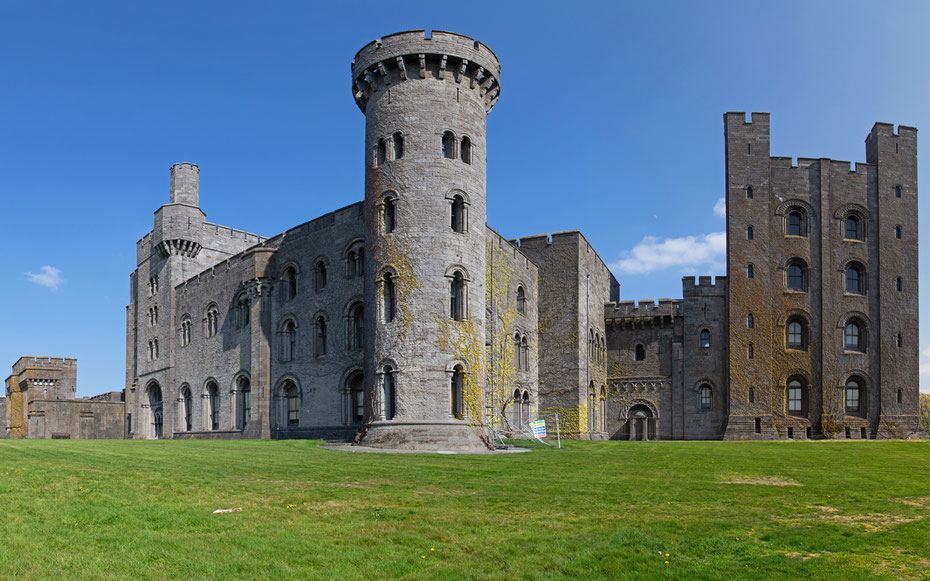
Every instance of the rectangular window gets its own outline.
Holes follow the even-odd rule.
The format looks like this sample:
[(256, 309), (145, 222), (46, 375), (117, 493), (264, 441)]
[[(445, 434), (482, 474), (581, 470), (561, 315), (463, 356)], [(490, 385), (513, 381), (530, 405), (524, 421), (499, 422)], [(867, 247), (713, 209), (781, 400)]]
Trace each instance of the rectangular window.
[(761, 434), (761, 418), (755, 418), (755, 433), (757, 434)]
[(789, 388), (788, 393), (788, 412), (802, 412), (802, 388)]
[(848, 388), (846, 391), (846, 408), (847, 412), (859, 412), (859, 392), (858, 388)]

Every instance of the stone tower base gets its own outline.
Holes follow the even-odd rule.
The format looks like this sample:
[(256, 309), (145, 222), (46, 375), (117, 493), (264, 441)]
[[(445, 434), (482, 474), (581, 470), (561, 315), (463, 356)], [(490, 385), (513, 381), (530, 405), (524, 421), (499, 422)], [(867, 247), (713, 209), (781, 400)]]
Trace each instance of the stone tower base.
[(479, 435), (478, 429), (462, 421), (449, 419), (450, 420), (419, 420), (411, 421), (397, 420), (372, 422), (359, 444), (367, 447), (431, 451), (488, 451), (488, 447)]

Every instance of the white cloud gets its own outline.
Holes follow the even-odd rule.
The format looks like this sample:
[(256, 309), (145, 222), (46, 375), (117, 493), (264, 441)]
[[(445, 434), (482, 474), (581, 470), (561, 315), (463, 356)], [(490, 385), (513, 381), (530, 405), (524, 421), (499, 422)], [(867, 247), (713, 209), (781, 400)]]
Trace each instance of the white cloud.
[(611, 270), (618, 275), (624, 274), (643, 275), (654, 271), (677, 268), (683, 272), (689, 272), (715, 270), (719, 272), (725, 269), (726, 232), (714, 232), (702, 235), (660, 239), (654, 236), (647, 236), (629, 251), (625, 252), (619, 260), (610, 265)]
[(36, 273), (26, 272), (25, 275), (29, 281), (38, 285), (43, 286), (52, 290), (56, 290), (65, 282), (61, 275), (61, 271), (54, 267), (46, 265), (41, 268), (41, 273)]
[(713, 212), (715, 216), (726, 218), (726, 201), (724, 197), (720, 197), (714, 205)]

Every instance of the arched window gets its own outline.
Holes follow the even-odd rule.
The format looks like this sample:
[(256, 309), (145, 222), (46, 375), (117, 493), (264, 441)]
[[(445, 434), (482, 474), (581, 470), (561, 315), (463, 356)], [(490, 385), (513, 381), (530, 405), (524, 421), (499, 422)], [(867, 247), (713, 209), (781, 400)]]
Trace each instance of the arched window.
[(386, 140), (382, 138), (378, 141), (376, 157), (376, 165), (381, 165), (386, 162), (387, 154), (387, 145)]
[(461, 233), (466, 232), (466, 208), (464, 198), (460, 195), (455, 195), (452, 200), (451, 207), (451, 227), (453, 231)]
[(793, 210), (788, 214), (787, 221), (787, 234), (793, 236), (802, 236), (806, 235), (804, 227), (804, 214), (799, 210)]
[(897, 198), (901, 198), (901, 186), (899, 185), (895, 185), (897, 186), (894, 186), (895, 197)]
[(207, 308), (206, 317), (207, 333), (208, 337), (216, 336), (218, 332), (218, 322), (219, 318), (218, 313), (218, 309), (215, 305), (211, 305)]
[(803, 318), (795, 317), (788, 320), (786, 328), (786, 348), (791, 349), (803, 350), (806, 349), (807, 343), (806, 339), (807, 335), (807, 323)]
[(365, 252), (364, 248), (359, 248), (357, 252), (357, 265), (356, 272), (359, 277), (363, 276), (365, 271)]
[(181, 346), (186, 346), (190, 345), (192, 337), (192, 323), (191, 319), (189, 315), (185, 314), (182, 318), (181, 327), (180, 332)]
[(158, 339), (153, 339), (152, 343), (153, 345), (153, 360), (157, 360), (159, 356), (159, 344)]
[(699, 401), (700, 409), (705, 410), (711, 409), (712, 405), (712, 391), (710, 386), (705, 384), (706, 385), (702, 385), (699, 391)]
[(903, 281), (901, 277), (896, 277), (895, 285), (896, 287), (896, 291), (900, 293), (903, 289)]
[(284, 392), (287, 404), (287, 421), (288, 425), (298, 425), (299, 423), (300, 404), (299, 399), (299, 392), (297, 387), (292, 381), (288, 380), (285, 385)]
[(637, 344), (635, 347), (635, 361), (645, 361), (646, 352), (645, 348), (643, 344)]
[(383, 224), (385, 233), (392, 233), (396, 227), (396, 208), (395, 199), (390, 197), (385, 197), (383, 201)]
[(456, 365), (453, 369), (451, 381), (451, 412), (453, 417), (457, 419), (463, 419), (464, 415), (464, 403), (463, 399), (464, 383), (464, 368), (460, 365)]
[(148, 398), (150, 419), (152, 428), (152, 434), (156, 440), (163, 438), (163, 405), (162, 392), (160, 386), (154, 382), (148, 387)]
[(804, 384), (800, 378), (793, 378), (788, 381), (786, 397), (787, 403), (787, 410), (789, 414), (796, 415), (803, 415), (805, 412), (805, 388)]
[(396, 300), (395, 285), (394, 279), (390, 272), (383, 275), (383, 303), (384, 321), (387, 323), (393, 322), (395, 315)]
[(251, 392), (250, 381), (247, 377), (243, 376), (237, 380), (238, 402), (238, 427), (240, 430), (245, 428), (247, 424), (251, 421)]
[(403, 158), (404, 154), (404, 139), (401, 133), (397, 132), (393, 134), (393, 159), (397, 160)]
[(846, 217), (845, 237), (846, 239), (855, 240), (862, 240), (862, 235), (860, 221), (858, 217), (854, 215), (850, 215)]
[(845, 349), (851, 351), (864, 352), (865, 348), (862, 325), (856, 320), (852, 320), (847, 323), (845, 327)]
[(746, 230), (747, 240), (751, 240), (750, 241), (754, 239), (754, 231), (752, 226), (748, 226)]
[(748, 264), (747, 267), (747, 278), (751, 279), (754, 278), (754, 268), (753, 264)]
[(322, 260), (318, 260), (315, 266), (314, 277), (314, 282), (315, 290), (319, 291), (325, 288), (327, 283), (327, 270), (325, 262)]
[(348, 387), (347, 391), (349, 395), (350, 401), (349, 424), (364, 422), (365, 412), (364, 383), (364, 376), (360, 373), (356, 373), (348, 379)]
[(522, 395), (519, 389), (514, 391), (512, 405), (511, 418), (513, 427), (520, 428), (524, 422), (523, 416)]
[(467, 315), (466, 310), (466, 289), (463, 274), (459, 271), (455, 271), (450, 282), (450, 317), (455, 320), (465, 320)]
[(349, 279), (355, 278), (357, 275), (357, 257), (354, 250), (348, 252), (346, 256), (346, 277)]
[(798, 259), (796, 259), (789, 262), (787, 268), (787, 287), (789, 290), (800, 291), (806, 291), (806, 264)]
[(525, 315), (526, 311), (526, 295), (524, 290), (522, 286), (518, 286), (517, 291), (516, 299), (517, 303), (517, 312), (521, 315)]
[(754, 356), (754, 346), (751, 342), (748, 346), (748, 358), (753, 360)]
[(383, 385), (384, 419), (391, 420), (396, 416), (396, 373), (391, 365), (385, 365), (383, 371)]
[(282, 347), (282, 361), (287, 362), (296, 360), (297, 354), (297, 330), (295, 322), (289, 318), (284, 324), (282, 331), (283, 338)]
[(286, 267), (282, 274), (282, 278), (281, 297), (283, 301), (288, 301), (294, 299), (297, 293), (297, 283), (296, 270), (292, 267)]
[(900, 225), (896, 225), (898, 226), (895, 226), (895, 238), (898, 239), (902, 239), (902, 228)]
[(860, 412), (861, 388), (859, 381), (853, 377), (846, 382), (846, 393), (845, 397), (847, 414), (857, 414)]
[(349, 324), (349, 349), (364, 349), (365, 339), (364, 305), (359, 304), (350, 309)]
[(747, 314), (747, 327), (751, 329), (754, 328), (754, 317), (752, 313)]
[(520, 349), (522, 360), (522, 367), (525, 371), (529, 369), (528, 358), (528, 341), (526, 336), (524, 335), (521, 340)]
[(862, 268), (856, 264), (851, 264), (846, 271), (846, 292), (853, 294), (864, 294), (864, 284)]
[(238, 326), (240, 329), (249, 325), (250, 317), (250, 301), (247, 295), (244, 293), (237, 299), (237, 318)]
[(192, 396), (190, 388), (186, 385), (181, 388), (182, 419), (183, 423), (185, 427), (185, 431), (192, 431)]
[(753, 199), (753, 187), (751, 186), (747, 186), (746, 189), (746, 195), (747, 199)]
[(467, 164), (471, 164), (471, 154), (472, 150), (470, 138), (464, 136), (461, 141), (461, 160)]
[(207, 401), (205, 423), (210, 426), (210, 430), (219, 430), (219, 389), (216, 383), (211, 381), (207, 383), (205, 396)]
[(327, 354), (327, 325), (325, 317), (321, 315), (316, 318), (315, 325), (316, 338), (315, 347), (315, 355), (319, 357)]
[(443, 134), (442, 138), (441, 147), (442, 157), (449, 159), (455, 159), (455, 140), (454, 135), (448, 131)]
[(710, 348), (711, 344), (710, 337), (710, 333), (708, 329), (703, 329), (700, 333), (700, 344), (702, 348)]

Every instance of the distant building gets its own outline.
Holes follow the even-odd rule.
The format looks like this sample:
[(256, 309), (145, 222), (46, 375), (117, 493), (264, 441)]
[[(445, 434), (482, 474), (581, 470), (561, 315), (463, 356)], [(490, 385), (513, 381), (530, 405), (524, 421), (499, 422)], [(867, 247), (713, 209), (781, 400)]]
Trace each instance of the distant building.
[(110, 392), (90, 398), (76, 398), (77, 359), (71, 358), (35, 357), (22, 357), (13, 365), (13, 373), (5, 380), (6, 398), (0, 398), (0, 404), (3, 408), (1, 437), (40, 439), (62, 438), (71, 439), (93, 439), (97, 438), (118, 439), (125, 437), (125, 407), (121, 392)]
[(156, 211), (154, 228), (139, 241), (127, 315), (127, 408), (130, 438), (270, 438), (320, 437), (362, 441), (366, 445), (422, 449), (475, 449), (537, 417), (558, 418), (563, 434), (577, 438), (685, 439), (905, 437), (917, 433), (917, 218), (916, 129), (877, 123), (867, 139), (867, 160), (851, 171), (847, 162), (769, 157), (769, 114), (726, 113), (728, 277), (685, 277), (682, 300), (619, 301), (619, 284), (579, 231), (506, 240), (486, 225), (486, 117), (500, 97), (500, 64), (488, 46), (456, 33), (397, 33), (365, 45), (352, 62), (352, 93), (365, 118), (365, 200), (268, 238), (207, 222), (199, 204), (199, 167), (188, 162), (171, 167), (170, 201)]

